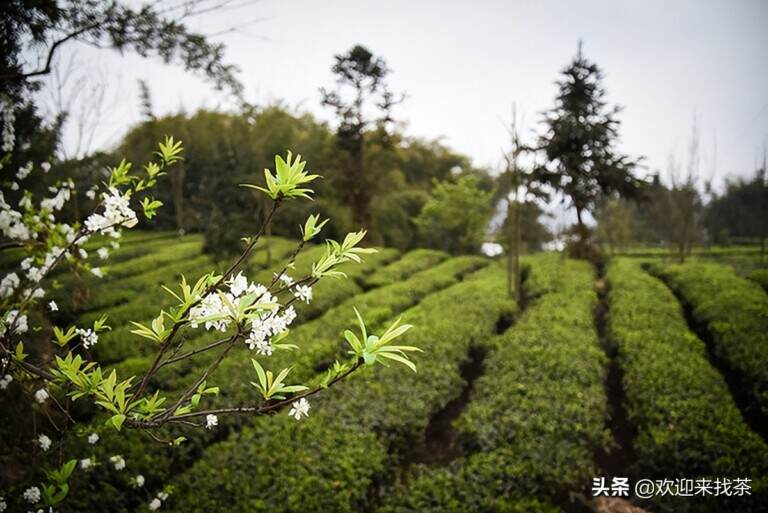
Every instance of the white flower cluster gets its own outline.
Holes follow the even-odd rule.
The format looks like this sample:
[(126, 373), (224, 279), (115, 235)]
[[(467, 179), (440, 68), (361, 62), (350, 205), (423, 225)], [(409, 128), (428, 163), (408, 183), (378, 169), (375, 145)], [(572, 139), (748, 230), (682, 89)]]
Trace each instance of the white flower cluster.
[(293, 289), (293, 293), (296, 298), (308, 304), (312, 299), (312, 287), (305, 285), (296, 285)]
[(50, 396), (46, 389), (42, 388), (38, 390), (37, 390), (34, 395), (35, 400), (40, 404), (41, 404), (45, 403)]
[(43, 451), (47, 451), (51, 448), (52, 443), (51, 439), (46, 435), (44, 434), (40, 434), (37, 439), (37, 443)]
[(10, 384), (13, 380), (13, 376), (10, 374), (6, 374), (1, 378), (0, 379), (0, 390), (5, 390)]
[(143, 475), (141, 474), (137, 474), (139, 475), (136, 475), (133, 481), (134, 481), (136, 487), (142, 487), (145, 483), (145, 479)]
[(19, 181), (23, 180), (27, 178), (31, 172), (33, 168), (33, 162), (29, 161), (18, 170), (16, 176)]
[(97, 443), (99, 439), (99, 435), (96, 433), (92, 433), (88, 436), (87, 441), (90, 445), (93, 445)]
[(53, 211), (61, 210), (66, 202), (71, 198), (71, 193), (74, 188), (74, 183), (70, 180), (64, 184), (61, 188), (49, 187), (49, 191), (54, 194), (53, 197), (43, 199), (40, 203), (41, 210), (42, 209)]
[(224, 293), (225, 300), (217, 293), (212, 293), (205, 297), (200, 304), (190, 310), (190, 326), (196, 328), (203, 319), (210, 316), (224, 315), (223, 318), (204, 321), (205, 329), (215, 329), (221, 331), (225, 331), (232, 321), (226, 302), (234, 303), (245, 294), (255, 294), (259, 303), (275, 303), (275, 306), (251, 321), (250, 330), (245, 342), (251, 350), (255, 350), (260, 354), (268, 356), (272, 354), (273, 348), (270, 341), (271, 337), (285, 332), (297, 316), (294, 307), (288, 307), (280, 315), (276, 299), (264, 285), (249, 282), (241, 272), (229, 280), (229, 291)]
[(36, 283), (42, 280), (55, 264), (57, 260), (65, 251), (63, 248), (58, 247), (54, 247), (46, 253), (43, 264), (39, 267), (32, 265), (33, 261), (31, 257), (26, 258), (21, 262), (20, 266), (23, 271), (25, 271), (26, 278), (31, 282)]
[(128, 195), (123, 195), (115, 188), (110, 188), (108, 192), (103, 194), (102, 198), (104, 209), (102, 214), (95, 213), (90, 215), (85, 221), (85, 225), (89, 232), (94, 233), (100, 232), (107, 234), (112, 234), (116, 233), (114, 229), (117, 226), (132, 227), (139, 223), (136, 214), (130, 207)]
[(218, 418), (216, 415), (212, 414), (208, 414), (206, 417), (206, 426), (205, 424), (206, 429), (211, 429), (215, 428), (218, 424)]
[(12, 272), (4, 277), (0, 283), (0, 299), (4, 299), (10, 297), (13, 293), (15, 289), (19, 286), (20, 280), (17, 274)]
[(114, 465), (115, 470), (119, 471), (124, 469), (126, 465), (126, 463), (124, 459), (121, 455), (115, 455), (109, 458), (110, 462)]
[(280, 315), (271, 312), (255, 320), (251, 324), (251, 329), (245, 342), (251, 350), (256, 350), (259, 355), (271, 356), (273, 349), (270, 338), (281, 333), (285, 332), (296, 317), (296, 313), (294, 308), (290, 306), (283, 311)]
[(5, 200), (2, 191), (0, 191), (0, 231), (8, 238), (15, 240), (28, 240), (34, 238), (32, 233), (22, 220), (22, 214), (12, 208)]
[(7, 329), (13, 324), (13, 333), (20, 334), (25, 334), (28, 330), (28, 319), (26, 315), (20, 314), (18, 310), (9, 310), (4, 319), (4, 325), (0, 327), (0, 335), (4, 335)]
[(27, 489), (23, 494), (23, 498), (33, 505), (39, 502), (41, 498), (41, 493), (38, 487), (34, 486)]
[(86, 470), (90, 469), (92, 465), (92, 461), (91, 458), (84, 458), (86, 459), (82, 459), (79, 461), (79, 465), (82, 470)]
[(80, 337), (84, 348), (89, 348), (98, 343), (98, 334), (91, 329), (85, 329), (79, 328), (75, 331)]
[(10, 152), (13, 150), (15, 143), (15, 115), (13, 110), (13, 106), (6, 102), (7, 101), (0, 100), (0, 108), (2, 111), (2, 151), (6, 152)]
[(161, 507), (163, 501), (167, 500), (168, 494), (164, 492), (159, 492), (155, 498), (150, 502), (148, 506), (150, 511), (155, 511)]
[(288, 414), (293, 417), (297, 420), (300, 420), (302, 416), (308, 417), (309, 413), (310, 405), (306, 398), (302, 398), (297, 401), (294, 401), (291, 406), (292, 406)]

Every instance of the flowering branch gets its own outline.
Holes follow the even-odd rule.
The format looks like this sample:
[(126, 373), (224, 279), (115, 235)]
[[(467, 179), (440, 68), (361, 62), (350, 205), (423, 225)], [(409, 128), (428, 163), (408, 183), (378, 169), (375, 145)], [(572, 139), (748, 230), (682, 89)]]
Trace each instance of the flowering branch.
[[(1, 248), (19, 247), (28, 256), (21, 261), (19, 274), (12, 272), (0, 279), (0, 347), (0, 391), (15, 381), (39, 405), (51, 402), (67, 421), (60, 427), (49, 410), (41, 409), (51, 427), (63, 438), (57, 445), (62, 451), (65, 436), (78, 436), (76, 430), (64, 430), (67, 424), (77, 425), (77, 419), (69, 414), (69, 402), (84, 398), (107, 414), (106, 424), (119, 431), (124, 427), (142, 431), (155, 440), (164, 441), (152, 431), (170, 423), (199, 428), (194, 419), (205, 418), (204, 428), (213, 429), (218, 425), (218, 415), (271, 415), (290, 405), (289, 415), (298, 420), (309, 415), (309, 398), (351, 376), (362, 367), (393, 361), (416, 369), (405, 353), (419, 349), (391, 344), (411, 327), (396, 322), (380, 336), (368, 335), (361, 315), (356, 311), (362, 336), (344, 332), (352, 357), (345, 363), (336, 362), (315, 386), (288, 383), (291, 367), (272, 372), (255, 358), (251, 359), (257, 377), (252, 383), (261, 402), (223, 408), (200, 408), (203, 397), (219, 394), (219, 387), (208, 385), (221, 364), (240, 342), (264, 361), (276, 351), (301, 349), (285, 341), (296, 315), (294, 303), (312, 301), (314, 285), (326, 277), (345, 278), (338, 266), (350, 262), (358, 263), (374, 249), (359, 247), (366, 231), (349, 233), (341, 242), (327, 240), (322, 256), (311, 265), (311, 273), (297, 280), (288, 275), (302, 249), (319, 234), (328, 220), (312, 214), (301, 228), (302, 237), (279, 271), (275, 273), (267, 286), (249, 281), (242, 270), (283, 202), (312, 196), (308, 185), (320, 176), (305, 172), (306, 162), (289, 152), (286, 159), (276, 155), (274, 172), (265, 169), (265, 186), (242, 184), (267, 194), (273, 204), (256, 232), (246, 240), (243, 251), (222, 274), (207, 273), (191, 284), (183, 276), (176, 290), (162, 286), (178, 302), (168, 310), (163, 310), (147, 325), (132, 321), (132, 333), (157, 345), (156, 353), (140, 378), (119, 379), (116, 371), (107, 372), (88, 357), (87, 349), (99, 342), (99, 334), (109, 328), (104, 317), (89, 326), (52, 327), (55, 349), (51, 360), (31, 363), (22, 338), (30, 330), (28, 312), (45, 298), (43, 284), (56, 266), (67, 260), (75, 273), (82, 268), (101, 278), (100, 268), (89, 266), (83, 243), (100, 234), (118, 238), (122, 229), (136, 225), (138, 218), (130, 203), (136, 193), (150, 191), (170, 166), (181, 160), (182, 144), (168, 137), (158, 146), (157, 159), (143, 166), (144, 175), (133, 173), (131, 164), (123, 160), (110, 173), (97, 201), (98, 186), (85, 193), (96, 204), (81, 225), (56, 222), (55, 215), (76, 191), (70, 179), (49, 190), (55, 194), (35, 205), (31, 191), (19, 191), (19, 211), (12, 208), (0, 191)], [(173, 397), (166, 397), (161, 389), (148, 392), (157, 370), (211, 351), (218, 352), (191, 384)], [(77, 459), (64, 462), (60, 456), (58, 470), (47, 473), (42, 488), (33, 485), (24, 492), (23, 500), (30, 504), (58, 505), (69, 492), (68, 480), (77, 465)], [(226, 332), (232, 328), (230, 333), (204, 346), (181, 353), (186, 340), (181, 331), (200, 329)], [(1, 98), (3, 151), (12, 151), (14, 141), (13, 112)], [(162, 204), (146, 195), (140, 204), (145, 217), (150, 220)], [(45, 454), (54, 442), (43, 433), (35, 441)], [(108, 459), (117, 471), (127, 466), (124, 457), (115, 454)], [(20, 181), (29, 176), (35, 166), (29, 162), (15, 176)], [(90, 458), (80, 459), (79, 466), (83, 471), (94, 464)], [(157, 507), (168, 497), (163, 491), (151, 502)], [(2, 184), (12, 191), (21, 189), (16, 181)], [(109, 250), (104, 246), (96, 252), (106, 260)], [(97, 442), (97, 433), (88, 436), (89, 445)], [(51, 300), (47, 309), (54, 312), (59, 307)], [(39, 166), (46, 174), (51, 166), (45, 162)], [(0, 157), (0, 167), (10, 159)], [(66, 405), (56, 396), (67, 396)]]

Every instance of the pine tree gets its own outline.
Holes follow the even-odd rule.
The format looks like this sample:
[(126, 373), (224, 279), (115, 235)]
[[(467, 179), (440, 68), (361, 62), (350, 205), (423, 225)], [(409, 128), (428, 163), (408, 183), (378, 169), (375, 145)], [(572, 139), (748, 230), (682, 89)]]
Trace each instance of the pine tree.
[(583, 240), (587, 233), (583, 217), (585, 212), (591, 212), (602, 197), (611, 196), (633, 197), (638, 193), (641, 182), (632, 175), (638, 161), (620, 153), (615, 149), (620, 121), (616, 118), (621, 109), (617, 106), (609, 107), (605, 99), (606, 93), (602, 85), (603, 75), (599, 67), (583, 57), (580, 42), (578, 52), (572, 63), (562, 71), (562, 77), (556, 82), (559, 88), (554, 108), (544, 114), (546, 131), (540, 135), (535, 150), (541, 151), (546, 156), (545, 163), (535, 168), (533, 177), (535, 181), (562, 193), (576, 211), (579, 232)]

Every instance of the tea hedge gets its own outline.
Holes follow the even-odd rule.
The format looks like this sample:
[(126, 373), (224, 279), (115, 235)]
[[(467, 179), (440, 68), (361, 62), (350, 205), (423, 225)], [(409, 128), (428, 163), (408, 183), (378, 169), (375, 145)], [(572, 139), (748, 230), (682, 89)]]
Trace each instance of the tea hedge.
[(709, 362), (705, 345), (688, 328), (677, 300), (663, 283), (643, 272), (640, 266), (620, 259), (609, 266), (606, 278), (610, 284), (608, 326), (610, 339), (617, 345), (619, 362), (624, 372), (624, 384), (628, 414), (638, 431), (634, 444), (638, 459), (638, 474), (646, 478), (747, 477), (754, 479), (752, 497), (723, 497), (701, 501), (690, 498), (660, 498), (658, 506), (676, 511), (722, 511), (737, 508), (741, 511), (757, 511), (756, 504), (768, 502), (768, 447), (745, 423), (731, 396), (723, 378)]
[(598, 472), (593, 461), (593, 450), (610, 442), (604, 427), (606, 400), (603, 385), (606, 357), (599, 345), (593, 322), (593, 310), (596, 304), (592, 270), (587, 263), (560, 259), (557, 255), (528, 259), (531, 269), (529, 277), (535, 291), (549, 290), (527, 309), (514, 326), (500, 336), (489, 339), (490, 355), (486, 359), (485, 373), (476, 382), (467, 408), (454, 424), (470, 456), (455, 462), (447, 469), (416, 468), (408, 484), (399, 488), (388, 498), (384, 512), (393, 512), (554, 511), (568, 493), (584, 490)]
[(429, 249), (418, 249), (409, 252), (393, 265), (377, 269), (373, 274), (363, 278), (362, 282), (366, 288), (373, 288), (392, 284), (405, 278), (416, 272), (429, 268), (440, 263), (448, 258), (448, 254), (441, 251)]
[(756, 269), (747, 275), (747, 278), (757, 283), (768, 293), (768, 269)]
[(715, 354), (724, 360), (740, 378), (751, 399), (750, 408), (760, 413), (764, 418), (768, 418), (768, 297), (758, 284), (737, 276), (730, 267), (713, 264), (692, 263), (683, 265), (673, 265), (661, 270), (662, 275), (690, 306), (693, 319), (705, 328), (712, 342)]

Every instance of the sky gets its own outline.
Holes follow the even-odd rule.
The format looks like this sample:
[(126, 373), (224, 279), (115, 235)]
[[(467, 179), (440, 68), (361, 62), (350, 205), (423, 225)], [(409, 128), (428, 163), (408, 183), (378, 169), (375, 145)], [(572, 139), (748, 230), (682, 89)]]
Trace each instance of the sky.
[[(699, 135), (701, 176), (719, 187), (727, 177), (752, 175), (768, 146), (768, 3), (760, 0), (716, 1), (551, 1), (315, 0), (270, 0), (235, 2), (233, 8), (191, 19), (189, 26), (225, 44), (227, 60), (240, 68), (247, 99), (258, 104), (278, 100), (327, 120), (331, 113), (321, 107), (318, 88), (333, 86), (332, 57), (359, 43), (385, 59), (391, 69), (390, 87), (407, 94), (407, 100), (394, 111), (408, 135), (440, 140), (471, 158), (475, 164), (498, 169), (508, 138), (507, 128), (515, 102), (524, 137), (532, 137), (544, 110), (553, 106), (558, 72), (572, 60), (581, 39), (585, 55), (603, 68), (608, 102), (623, 105), (620, 150), (632, 156), (645, 156), (645, 172), (657, 170), (667, 173), (671, 155), (683, 169), (695, 119)], [(206, 108), (228, 108), (232, 103), (208, 83), (177, 66), (74, 43), (60, 54), (60, 69), (69, 62), (107, 86), (98, 111), (85, 114), (100, 120), (89, 144), (81, 144), (81, 151), (114, 145), (129, 126), (141, 120), (137, 79), (148, 82), (156, 114)], [(77, 123), (71, 122), (64, 139), (68, 151), (74, 154), (78, 137)], [(78, 84), (81, 99), (93, 99), (90, 86)]]

